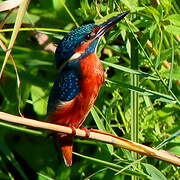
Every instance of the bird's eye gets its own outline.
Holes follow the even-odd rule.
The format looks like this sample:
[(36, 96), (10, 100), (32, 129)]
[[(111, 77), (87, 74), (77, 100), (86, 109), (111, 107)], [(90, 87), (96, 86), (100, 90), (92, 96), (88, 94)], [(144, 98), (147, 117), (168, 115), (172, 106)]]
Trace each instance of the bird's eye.
[(93, 39), (92, 38), (91, 34), (87, 34), (85, 38), (87, 40)]

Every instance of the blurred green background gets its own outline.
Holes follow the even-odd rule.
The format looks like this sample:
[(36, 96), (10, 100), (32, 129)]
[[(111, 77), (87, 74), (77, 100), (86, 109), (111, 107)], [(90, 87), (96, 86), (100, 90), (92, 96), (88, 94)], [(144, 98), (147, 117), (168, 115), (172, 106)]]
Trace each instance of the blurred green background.
[[(133, 0), (59, 0), (46, 1), (41, 0), (35, 0), (30, 2), (28, 9), (23, 20), (22, 28), (28, 28), (19, 33), (12, 51), (18, 74), (9, 58), (0, 82), (0, 110), (11, 114), (22, 115), (26, 117), (46, 121), (46, 109), (49, 92), (58, 73), (54, 65), (54, 54), (51, 48), (47, 51), (47, 45), (56, 46), (67, 32), (83, 24), (94, 22), (101, 23), (116, 14), (129, 10), (132, 12), (122, 21), (117, 24), (114, 29), (107, 33), (98, 46), (98, 55), (102, 60), (107, 79), (101, 90), (95, 105), (84, 124), (88, 128), (96, 128), (130, 139), (134, 137), (141, 143), (153, 147), (157, 146), (174, 153), (180, 155), (179, 119), (180, 115), (180, 104), (179, 100), (180, 94), (180, 58), (179, 54), (180, 28), (180, 8), (178, 0)], [(0, 122), (0, 179), (31, 179), (47, 180), (56, 179), (60, 180), (77, 179), (97, 179), (129, 180), (134, 175), (142, 179), (151, 179), (155, 180), (164, 179), (172, 180), (179, 179), (179, 172), (177, 167), (159, 160), (151, 158), (145, 158), (140, 161), (135, 161), (135, 156), (129, 151), (98, 142), (76, 138), (74, 145), (74, 151), (78, 153), (73, 155), (73, 166), (69, 168), (65, 167), (61, 154), (57, 150), (54, 144), (54, 140), (46, 132), (26, 127), (21, 127)], [(17, 13), (16, 9), (11, 12), (0, 12), (0, 22), (6, 32), (0, 31), (0, 40), (8, 47), (12, 31)], [(5, 53), (0, 46), (0, 68), (4, 62)], [(44, 44), (40, 44), (39, 34), (45, 34), (48, 39)], [(20, 80), (20, 86), (18, 86), (18, 76)], [(44, 28), (39, 30), (30, 28)], [(138, 122), (134, 123), (135, 118)]]

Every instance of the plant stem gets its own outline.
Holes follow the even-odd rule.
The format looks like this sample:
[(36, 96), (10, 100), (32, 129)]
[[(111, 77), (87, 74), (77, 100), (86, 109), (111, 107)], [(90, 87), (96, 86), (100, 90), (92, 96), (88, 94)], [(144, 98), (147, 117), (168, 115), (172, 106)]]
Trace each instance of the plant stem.
[(3, 128), (7, 128), (11, 129), (15, 131), (26, 133), (39, 136), (43, 136), (46, 137), (46, 134), (40, 131), (36, 130), (29, 129), (26, 127), (19, 127), (15, 125), (8, 124), (3, 122), (0, 122), (0, 128), (2, 125)]
[[(131, 91), (131, 140), (135, 142), (138, 142), (138, 135), (139, 127), (138, 113), (139, 102), (138, 99), (138, 93), (134, 91)], [(131, 68), (137, 70), (138, 68), (138, 46), (137, 41), (133, 38), (135, 37), (131, 36)], [(138, 77), (137, 75), (133, 74), (131, 74), (131, 85), (138, 87), (139, 82)], [(137, 160), (138, 156), (137, 157), (137, 153), (133, 152), (132, 151), (132, 156), (134, 160)], [(132, 176), (132, 180), (138, 180), (138, 177)]]
[[(20, 28), (19, 31), (42, 31), (57, 32), (65, 32), (66, 33), (70, 31), (62, 29), (47, 28), (42, 28), (32, 27), (34, 28), (30, 27), (28, 28)], [(11, 32), (15, 29), (11, 28), (8, 28), (4, 29), (0, 29), (0, 32)]]
[[(163, 150), (158, 150), (132, 141), (119, 137), (113, 135), (109, 133), (93, 129), (91, 129), (89, 135), (89, 139), (91, 139), (111, 144), (133, 151), (155, 158), (160, 159), (178, 166), (180, 166), (180, 157), (178, 156)], [(63, 126), (35, 120), (21, 117), (2, 112), (0, 112), (0, 119), (3, 121), (24, 125), (36, 128), (40, 128), (42, 129), (59, 133), (59, 132), (69, 134), (73, 134), (74, 130), (70, 127)], [(79, 129), (75, 129), (76, 133), (76, 136), (82, 137), (86, 137), (88, 133), (84, 130)]]
[(129, 25), (128, 26), (131, 32), (136, 40), (138, 44), (140, 49), (141, 49), (148, 61), (150, 65), (152, 70), (155, 72), (158, 77), (159, 77), (160, 81), (167, 91), (168, 92), (169, 92), (174, 99), (175, 102), (176, 100), (176, 103), (180, 105), (180, 101), (179, 100), (176, 96), (171, 89), (169, 89), (167, 84), (163, 78), (162, 78), (160, 74), (155, 68), (150, 58), (141, 44), (137, 38), (135, 34)]

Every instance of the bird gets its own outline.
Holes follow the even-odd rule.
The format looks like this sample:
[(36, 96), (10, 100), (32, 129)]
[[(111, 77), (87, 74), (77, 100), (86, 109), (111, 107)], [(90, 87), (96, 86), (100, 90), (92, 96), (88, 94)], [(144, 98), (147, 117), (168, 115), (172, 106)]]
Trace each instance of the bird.
[[(104, 74), (103, 67), (100, 60), (96, 54), (97, 47), (100, 40), (103, 35), (108, 31), (118, 22), (124, 18), (129, 12), (128, 11), (117, 15), (118, 16), (114, 16), (105, 22), (99, 25), (93, 23), (80, 26), (81, 27), (76, 28), (64, 36), (64, 37), (59, 43), (56, 49), (55, 54), (55, 61), (56, 67), (59, 71), (56, 79), (50, 93), (48, 101), (47, 112), (48, 122), (55, 124), (66, 126), (73, 128), (81, 128), (82, 124), (85, 120), (98, 95), (101, 86), (104, 82)], [(56, 139), (60, 146), (64, 160), (66, 166), (72, 166), (73, 139), (73, 135), (61, 133), (56, 134)]]

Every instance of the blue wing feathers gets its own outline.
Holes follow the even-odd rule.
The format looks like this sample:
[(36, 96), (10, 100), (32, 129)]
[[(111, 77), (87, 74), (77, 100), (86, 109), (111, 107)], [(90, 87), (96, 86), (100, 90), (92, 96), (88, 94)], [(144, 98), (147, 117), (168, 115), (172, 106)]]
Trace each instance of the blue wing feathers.
[(60, 99), (62, 101), (69, 101), (73, 99), (80, 91), (80, 88), (78, 82), (78, 78), (76, 72), (72, 71), (67, 71), (69, 72), (65, 72), (62, 77), (61, 82), (60, 80), (59, 86), (61, 90)]
[(58, 76), (58, 77), (55, 82), (51, 91), (48, 103), (48, 112), (52, 112), (56, 110), (57, 105), (61, 103), (61, 102), (68, 101), (72, 100), (80, 91), (80, 87), (78, 83), (79, 80), (77, 72), (76, 72), (72, 70), (63, 70)]

